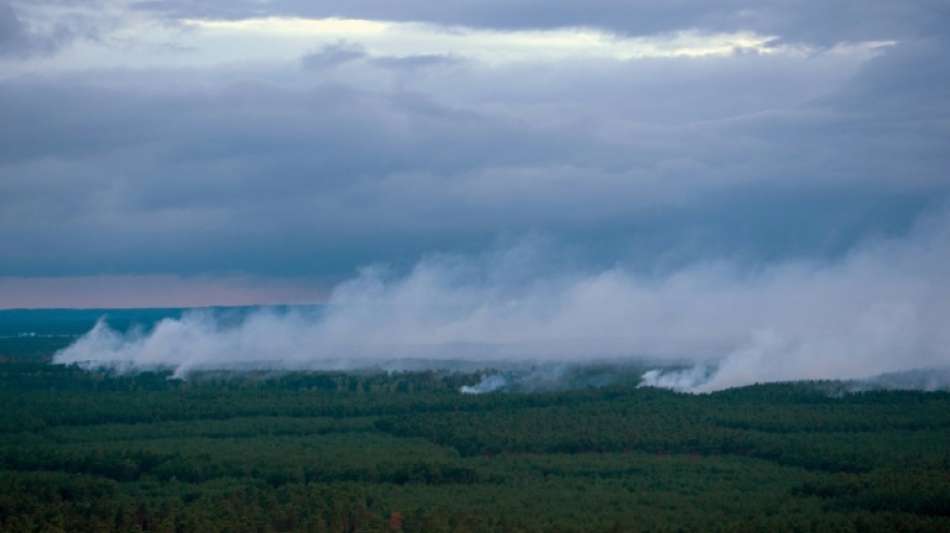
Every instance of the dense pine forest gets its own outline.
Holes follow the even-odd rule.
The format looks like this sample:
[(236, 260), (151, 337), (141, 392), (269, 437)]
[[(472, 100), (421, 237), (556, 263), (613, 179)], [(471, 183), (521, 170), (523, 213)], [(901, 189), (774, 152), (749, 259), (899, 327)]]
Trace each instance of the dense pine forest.
[(160, 371), (126, 375), (49, 364), (48, 357), (72, 337), (6, 335), (0, 341), (0, 531), (721, 531), (950, 531), (950, 393), (866, 390), (860, 393), (831, 382), (757, 385), (702, 396), (638, 387), (636, 381), (620, 380), (604, 386), (524, 393), (460, 394), (460, 387), (478, 382), (486, 372), (203, 373), (182, 382)]

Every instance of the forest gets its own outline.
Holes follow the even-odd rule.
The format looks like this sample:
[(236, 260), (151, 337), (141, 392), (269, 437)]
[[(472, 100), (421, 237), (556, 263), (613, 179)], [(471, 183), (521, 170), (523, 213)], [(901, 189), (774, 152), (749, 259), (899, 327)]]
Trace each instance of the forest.
[(49, 364), (50, 355), (73, 340), (70, 333), (3, 334), (0, 344), (0, 531), (47, 531), (380, 531), (950, 531), (950, 393), (859, 389), (835, 381), (765, 384), (699, 395), (642, 387), (629, 380), (557, 390), (460, 394), (460, 387), (476, 383), (492, 370), (387, 372), (204, 372), (180, 381), (161, 371), (126, 374)]

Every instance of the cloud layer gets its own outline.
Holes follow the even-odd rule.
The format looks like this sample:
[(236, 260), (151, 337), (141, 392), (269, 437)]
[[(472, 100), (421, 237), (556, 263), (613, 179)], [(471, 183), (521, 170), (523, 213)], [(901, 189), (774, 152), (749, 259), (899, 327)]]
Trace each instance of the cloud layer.
[(896, 3), (883, 0), (870, 0), (862, 2), (816, 2), (809, 0), (771, 0), (755, 2), (731, 0), (714, 3), (696, 0), (657, 3), (646, 0), (593, 0), (582, 5), (571, 2), (544, 2), (532, 0), (470, 2), (465, 0), (448, 0), (435, 6), (422, 0), (410, 0), (396, 4), (382, 0), (367, 0), (343, 2), (313, 2), (306, 0), (276, 0), (265, 4), (252, 0), (220, 0), (196, 2), (188, 0), (158, 0), (140, 3), (139, 8), (174, 19), (193, 18), (228, 19), (232, 20), (271, 16), (319, 18), (334, 17), (424, 22), (442, 25), (506, 29), (526, 29), (572, 27), (599, 27), (630, 36), (677, 31), (684, 28), (701, 28), (719, 31), (754, 30), (769, 34), (779, 34), (789, 39), (825, 43), (883, 38), (894, 39), (945, 31), (950, 10), (941, 0), (918, 0)]
[(407, 267), (432, 250), (472, 252), (501, 238), (539, 233), (593, 247), (591, 259), (608, 264), (629, 255), (649, 266), (677, 255), (759, 261), (776, 258), (834, 255), (867, 236), (903, 232), (914, 217), (947, 197), (948, 63), (943, 40), (925, 40), (878, 48), (850, 48), (805, 55), (736, 55), (727, 57), (545, 62), (489, 67), (473, 59), (440, 55), (390, 56), (370, 53), (355, 43), (336, 43), (271, 66), (210, 67), (200, 70), (118, 70), (27, 75), (0, 81), (0, 120), (16, 126), (0, 130), (0, 240), (0, 276), (181, 275), (308, 276), (332, 285), (368, 262), (387, 262)]

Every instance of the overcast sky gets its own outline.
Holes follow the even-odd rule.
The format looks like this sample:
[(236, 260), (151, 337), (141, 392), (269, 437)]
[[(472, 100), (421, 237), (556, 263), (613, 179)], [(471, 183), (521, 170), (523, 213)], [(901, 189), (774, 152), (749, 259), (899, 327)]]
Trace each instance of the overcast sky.
[(950, 180), (950, 3), (945, 0), (565, 1), (553, 0), (331, 1), (291, 0), (0, 0), (0, 307), (160, 306), (324, 301), (338, 283), (370, 264), (404, 272), (431, 254), (480, 254), (529, 239), (555, 243), (560, 258), (577, 270), (615, 267), (655, 277), (692, 265), (721, 262), (753, 270), (790, 262), (831, 263), (873, 240), (901, 241), (921, 219), (946, 211)]

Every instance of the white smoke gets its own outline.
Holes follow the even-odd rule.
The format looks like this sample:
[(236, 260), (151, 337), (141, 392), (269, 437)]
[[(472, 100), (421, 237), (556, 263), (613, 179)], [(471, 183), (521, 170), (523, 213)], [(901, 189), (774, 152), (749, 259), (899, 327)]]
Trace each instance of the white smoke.
[(480, 257), (434, 256), (422, 261), (405, 277), (391, 277), (374, 268), (335, 288), (322, 315), (260, 311), (235, 324), (226, 325), (209, 313), (189, 313), (179, 320), (165, 319), (147, 333), (118, 334), (102, 323), (56, 356), (54, 361), (128, 370), (161, 367), (173, 368), (181, 376), (195, 369), (270, 368), (353, 368), (406, 358), (438, 360), (464, 359), (482, 362), (541, 361), (575, 362), (623, 358), (696, 364), (694, 368), (647, 373), (646, 384), (695, 391), (707, 391), (760, 382), (811, 379), (862, 379), (886, 373), (950, 366), (950, 216), (923, 219), (912, 233), (901, 238), (867, 243), (833, 262), (788, 262), (750, 272), (725, 262), (695, 264), (659, 278), (639, 276), (622, 266), (596, 271), (560, 267), (557, 252), (532, 242)]
[(657, 369), (647, 371), (642, 376), (640, 386), (664, 388), (680, 391), (690, 391), (698, 389), (708, 382), (714, 370), (704, 364), (700, 363), (686, 369), (669, 370)]
[(492, 374), (484, 377), (476, 384), (471, 386), (467, 385), (461, 387), (460, 392), (464, 394), (482, 394), (496, 391), (503, 388), (508, 384), (508, 380), (504, 376), (497, 374)]

